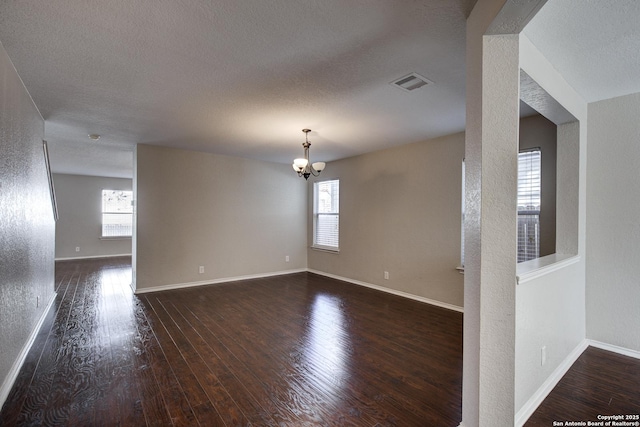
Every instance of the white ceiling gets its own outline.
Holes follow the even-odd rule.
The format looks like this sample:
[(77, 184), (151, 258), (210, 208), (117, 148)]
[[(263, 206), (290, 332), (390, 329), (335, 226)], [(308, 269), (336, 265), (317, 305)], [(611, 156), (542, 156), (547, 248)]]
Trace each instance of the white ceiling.
[(525, 28), (524, 33), (566, 79), (587, 103), (640, 92), (640, 0), (549, 0)]
[[(148, 143), (287, 163), (302, 154), (303, 128), (311, 128), (311, 159), (329, 161), (396, 145), (415, 142), (463, 130), (465, 117), (465, 20), (476, 0), (177, 0), (76, 0), (58, 1), (26, 0), (0, 2), (0, 39), (46, 121), (46, 132), (54, 172), (129, 177), (132, 172), (132, 150), (136, 143)], [(549, 0), (524, 31), (587, 102), (640, 91), (640, 0)], [(410, 93), (392, 87), (389, 82), (413, 72), (425, 76), (434, 83)], [(103, 135), (96, 143), (87, 138), (92, 133)]]
[[(288, 163), (302, 154), (303, 128), (311, 128), (311, 159), (329, 161), (390, 146), (419, 141), (463, 130), (465, 113), (465, 20), (476, 0), (241, 0), (145, 0), (57, 1), (27, 0), (0, 3), (0, 39), (46, 121), (45, 135), (50, 145), (52, 168), (57, 172), (131, 177), (131, 151), (136, 143), (149, 143)], [(410, 93), (391, 86), (390, 82), (415, 71), (435, 83)], [(87, 134), (102, 134), (100, 141), (92, 143)]]

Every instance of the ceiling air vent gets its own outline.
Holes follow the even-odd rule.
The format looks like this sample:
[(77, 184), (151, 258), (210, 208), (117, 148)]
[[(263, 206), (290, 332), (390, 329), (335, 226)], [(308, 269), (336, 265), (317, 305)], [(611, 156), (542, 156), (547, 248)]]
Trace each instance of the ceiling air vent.
[(420, 75), (416, 73), (412, 73), (390, 83), (394, 86), (405, 91), (409, 92), (415, 90), (432, 83), (434, 83)]

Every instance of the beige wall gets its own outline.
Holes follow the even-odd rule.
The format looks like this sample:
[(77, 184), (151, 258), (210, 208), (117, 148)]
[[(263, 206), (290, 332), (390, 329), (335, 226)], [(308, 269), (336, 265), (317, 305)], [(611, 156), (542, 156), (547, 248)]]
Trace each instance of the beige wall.
[[(563, 76), (527, 38), (520, 34), (520, 69), (528, 75), (560, 106), (576, 118), (576, 122), (559, 125), (557, 135), (557, 190), (556, 207), (557, 213), (556, 242), (558, 253), (547, 258), (550, 268), (546, 270), (531, 270), (527, 281), (526, 269), (519, 269), (519, 283), (516, 287), (516, 316), (515, 353), (516, 357), (515, 392), (516, 425), (522, 425), (540, 403), (549, 385), (556, 383), (567, 368), (581, 353), (585, 340), (585, 282), (584, 245), (586, 209), (585, 200), (587, 121), (587, 105), (567, 82), (569, 76)], [(542, 347), (545, 347), (546, 360), (543, 365), (541, 358)]]
[[(463, 276), (454, 269), (460, 264), (461, 200), (461, 165), (464, 154), (464, 133), (453, 135), (376, 152), (329, 163), (320, 179), (340, 178), (340, 252), (336, 254), (308, 248), (308, 265), (310, 269), (461, 307), (463, 303)], [(309, 214), (308, 246), (312, 243), (312, 220)], [(312, 212), (312, 186), (310, 182), (308, 208)], [(389, 271), (389, 280), (384, 280), (384, 271)]]
[(587, 247), (586, 251), (587, 267), (587, 337), (596, 341), (640, 352), (640, 288), (638, 280), (638, 267), (640, 263), (640, 224), (637, 219), (640, 208), (640, 178), (638, 171), (640, 164), (640, 93), (590, 103), (588, 109), (588, 130), (589, 134), (587, 184)]
[[(235, 216), (244, 200), (256, 200), (258, 189), (252, 187), (266, 178), (258, 176), (245, 180), (247, 173), (238, 174), (237, 170), (257, 167), (239, 166), (245, 163), (276, 168), (282, 174), (283, 194), (289, 194), (292, 185), (298, 184), (297, 189), (307, 201), (307, 206), (290, 205), (287, 214), (294, 222), (303, 219), (308, 228), (304, 234), (291, 234), (287, 244), (290, 248), (274, 257), (273, 249), (263, 243), (257, 234), (252, 240), (253, 259), (264, 260), (262, 254), (254, 248), (260, 245), (278, 266), (252, 270), (250, 265), (242, 266), (244, 257), (226, 255), (227, 250), (243, 252), (244, 243), (227, 239), (227, 243), (214, 244), (203, 242), (203, 236), (191, 222), (184, 227), (177, 222), (184, 214), (178, 211), (170, 233), (191, 256), (150, 245), (154, 252), (148, 261), (161, 259), (163, 264), (178, 262), (183, 273), (170, 280), (157, 280), (148, 284), (137, 270), (139, 288), (198, 282), (214, 279), (305, 268), (375, 285), (456, 306), (463, 307), (463, 277), (454, 269), (460, 262), (461, 161), (464, 155), (464, 134), (460, 133), (432, 140), (384, 150), (330, 163), (319, 179), (341, 178), (341, 209), (340, 254), (334, 254), (312, 249), (312, 178), (306, 185), (283, 165), (275, 165), (243, 159), (141, 145), (138, 154), (138, 222), (140, 232), (153, 229), (159, 225), (146, 223), (160, 219), (144, 217), (142, 210), (150, 189), (160, 197), (166, 182), (169, 192), (186, 198), (200, 210), (212, 212), (219, 208), (218, 199), (232, 208), (212, 216), (200, 218), (203, 230), (229, 229), (224, 216)], [(555, 150), (555, 125), (540, 116), (522, 120), (521, 147), (542, 147), (544, 152), (543, 164), (554, 171), (545, 174), (554, 178), (545, 182), (545, 205), (555, 212)], [(207, 250), (218, 260), (230, 256), (237, 265), (222, 265), (208, 259)], [(555, 249), (555, 215), (548, 215), (553, 218), (551, 246)], [(146, 257), (145, 245), (138, 245), (138, 257)], [(308, 246), (307, 254), (294, 256), (295, 251)], [(203, 199), (193, 191), (185, 190), (194, 187), (207, 196)], [(205, 265), (205, 275), (196, 272), (199, 265)], [(389, 280), (384, 280), (383, 271), (389, 271)], [(253, 222), (252, 215), (247, 213), (246, 222)], [(290, 256), (290, 263), (282, 263), (286, 255)], [(235, 227), (244, 220), (234, 218)], [(301, 209), (308, 209), (309, 215), (302, 213)], [(274, 184), (271, 190), (277, 190), (278, 184)], [(177, 168), (178, 160), (184, 166)]]
[(540, 229), (540, 257), (556, 253), (556, 190), (557, 126), (553, 123), (540, 115), (520, 119), (519, 144), (520, 149), (541, 148), (541, 168), (542, 166)]
[(44, 121), (29, 96), (4, 49), (0, 46), (0, 138), (0, 391), (0, 408), (6, 398), (19, 369), (23, 352), (54, 294), (54, 241), (55, 225), (43, 152)]
[[(128, 179), (60, 174), (55, 174), (54, 179), (59, 211), (59, 219), (56, 225), (56, 259), (85, 258), (131, 254), (131, 239), (101, 239), (102, 215), (102, 190), (132, 190), (132, 180)], [(79, 252), (74, 251), (76, 247), (80, 248)]]
[[(139, 145), (137, 149), (134, 182), (134, 194), (137, 212), (137, 225), (134, 240), (135, 277), (137, 291), (165, 286), (204, 283), (217, 280), (303, 269), (307, 266), (306, 241), (306, 183), (294, 174), (289, 164), (277, 164), (226, 156), (145, 145)], [(199, 275), (198, 266), (204, 266), (205, 272)]]

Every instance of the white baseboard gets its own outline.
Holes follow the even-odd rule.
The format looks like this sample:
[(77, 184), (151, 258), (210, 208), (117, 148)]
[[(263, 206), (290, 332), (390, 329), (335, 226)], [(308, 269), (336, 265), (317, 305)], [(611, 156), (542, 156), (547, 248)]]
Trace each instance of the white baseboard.
[(628, 356), (633, 358), (640, 359), (640, 351), (633, 350), (618, 346), (600, 342), (593, 340), (587, 340), (588, 344), (591, 346), (601, 349), (616, 353), (621, 355)]
[(0, 409), (3, 406), (10, 392), (26, 358), (46, 318), (46, 317), (54, 302), (57, 294), (54, 292), (37, 323), (33, 329), (22, 349), (8, 373), (4, 381), (0, 387)]
[(343, 277), (315, 270), (303, 268), (299, 269), (282, 271), (267, 273), (241, 276), (192, 282), (164, 285), (153, 287), (135, 289), (133, 293), (138, 294), (163, 291), (208, 285), (230, 282), (290, 274), (304, 272), (308, 272), (366, 287), (429, 304), (443, 308), (463, 313), (463, 308), (458, 306), (426, 298), (380, 286)]
[(276, 276), (298, 273), (308, 271), (305, 269), (293, 269), (295, 270), (290, 270), (241, 276), (231, 277), (193, 282), (173, 284), (163, 285), (154, 287), (140, 288), (134, 290), (134, 294), (139, 294), (171, 290), (192, 287), (216, 284), (246, 280), (271, 277)]
[(122, 257), (129, 257), (133, 254), (129, 253), (127, 254), (123, 254), (101, 255), (90, 256), (70, 257), (65, 257), (55, 258), (55, 261), (82, 260), (97, 259), (107, 258)]
[(320, 271), (309, 269), (306, 271), (316, 274), (335, 279), (354, 284), (370, 288), (384, 292), (426, 303), (443, 308), (463, 313), (463, 307), (430, 299), (404, 292), (369, 283), (356, 280)]
[(525, 423), (549, 394), (589, 345), (588, 340), (583, 340), (563, 361), (553, 372), (542, 385), (523, 406), (517, 413), (515, 417), (515, 427), (521, 427)]

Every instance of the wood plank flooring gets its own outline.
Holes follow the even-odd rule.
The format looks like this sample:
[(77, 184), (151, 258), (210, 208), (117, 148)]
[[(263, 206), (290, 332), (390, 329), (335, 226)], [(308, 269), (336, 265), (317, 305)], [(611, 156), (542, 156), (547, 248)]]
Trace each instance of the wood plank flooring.
[[(304, 273), (135, 296), (130, 290), (131, 272), (130, 258), (56, 263), (57, 298), (32, 347), (0, 415), (0, 426), (458, 426), (461, 418), (462, 336), (462, 314), (308, 273)], [(589, 347), (527, 423), (527, 427), (552, 425), (553, 421), (588, 421), (600, 415), (640, 414), (640, 361)]]
[(130, 258), (56, 263), (57, 299), (0, 414), (0, 425), (162, 426), (457, 426), (461, 418), (462, 314), (308, 273), (304, 273), (135, 296), (129, 288), (131, 277)]
[(598, 415), (618, 415), (624, 417), (616, 421), (626, 421), (631, 424), (617, 424), (631, 426), (640, 425), (640, 360), (592, 347), (589, 347), (578, 359), (526, 423), (524, 427), (545, 427), (552, 426), (554, 421), (565, 423), (569, 421), (584, 423), (606, 421), (598, 418)]

